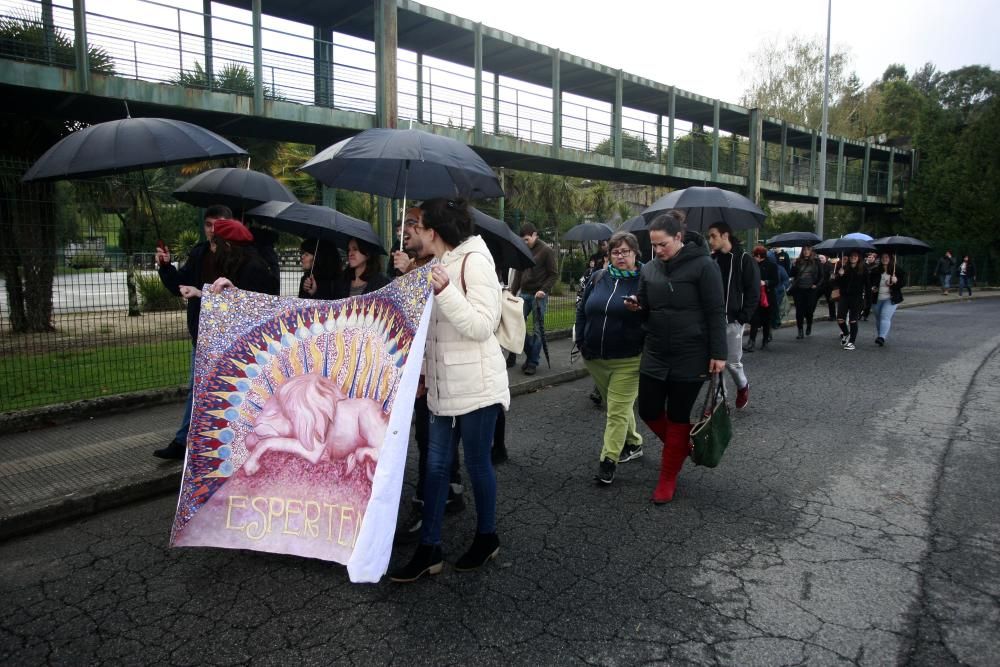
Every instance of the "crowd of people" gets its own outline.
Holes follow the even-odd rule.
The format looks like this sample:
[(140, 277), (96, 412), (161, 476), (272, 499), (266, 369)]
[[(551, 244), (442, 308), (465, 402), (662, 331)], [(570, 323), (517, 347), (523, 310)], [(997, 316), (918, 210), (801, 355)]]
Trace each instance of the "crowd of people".
[[(642, 263), (639, 239), (630, 232), (618, 231), (593, 255), (578, 298), (573, 334), (574, 354), (581, 355), (595, 385), (594, 402), (606, 406), (606, 419), (595, 479), (601, 486), (613, 483), (619, 465), (643, 456), (643, 436), (638, 432), (636, 414), (662, 443), (660, 473), (650, 500), (659, 505), (673, 500), (678, 476), (690, 451), (691, 413), (703, 384), (714, 375), (731, 377), (737, 410), (748, 407), (750, 383), (743, 366), (743, 354), (766, 349), (780, 323), (785, 295), (793, 298), (798, 341), (811, 335), (818, 298), (826, 294), (845, 350), (855, 350), (859, 321), (874, 313), (877, 345), (885, 346), (907, 277), (887, 252), (878, 257), (853, 251), (839, 261), (826, 261), (807, 245), (793, 262), (787, 253), (758, 246), (747, 252), (726, 223), (711, 224), (704, 235), (686, 230), (684, 212), (675, 210), (659, 214), (647, 225), (652, 258)], [(557, 279), (555, 253), (528, 223), (520, 231), (536, 262), (533, 267), (509, 275), (497, 262), (474, 227), (466, 201), (435, 198), (405, 211), (390, 276), (381, 267), (381, 250), (358, 238), (348, 241), (345, 262), (334, 244), (314, 238), (302, 241), (299, 298), (338, 299), (365, 294), (432, 260), (433, 305), (414, 411), (419, 466), (412, 514), (397, 533), (397, 543), (418, 542), (410, 561), (389, 574), (393, 581), (410, 582), (442, 571), (441, 533), (445, 510), (464, 508), (459, 458), (461, 451), (475, 502), (477, 527), (467, 551), (454, 563), (457, 571), (477, 570), (498, 555), (496, 464), (506, 460), (504, 415), (511, 402), (506, 369), (516, 364), (516, 354), (502, 349), (494, 333), (500, 321), (502, 286), (508, 282), (524, 301), (524, 318), (534, 316), (534, 329), (525, 336), (523, 374), (532, 375), (539, 364), (547, 299)], [(219, 205), (205, 211), (205, 241), (193, 248), (183, 266), (175, 268), (165, 247), (157, 250), (160, 277), (169, 291), (187, 298), (189, 332), (196, 346), (202, 284), (216, 291), (232, 286), (273, 294), (279, 292), (276, 272), (254, 246), (254, 233)], [(180, 428), (168, 446), (153, 453), (161, 458), (184, 458), (192, 405), (189, 397)], [(961, 290), (970, 289), (976, 268), (967, 257), (938, 271), (957, 274)]]

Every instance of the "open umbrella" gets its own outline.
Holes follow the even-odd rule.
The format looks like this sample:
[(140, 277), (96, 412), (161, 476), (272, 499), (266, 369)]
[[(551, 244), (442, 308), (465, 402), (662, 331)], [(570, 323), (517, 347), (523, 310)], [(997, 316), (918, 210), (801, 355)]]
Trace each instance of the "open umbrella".
[(50, 148), (34, 163), (24, 176), (23, 181), (46, 181), (76, 178), (88, 178), (143, 169), (229, 157), (247, 155), (246, 151), (211, 131), (187, 122), (162, 118), (129, 118), (96, 124), (79, 130), (65, 137)]
[(709, 226), (716, 222), (725, 222), (735, 231), (752, 229), (761, 225), (767, 215), (759, 207), (747, 198), (737, 193), (715, 187), (701, 187), (696, 186), (672, 192), (659, 199), (641, 213), (650, 222), (657, 214), (672, 209), (683, 209), (687, 214), (687, 226), (689, 230), (705, 234)]
[(871, 236), (861, 232), (855, 232), (844, 235), (842, 238), (849, 239), (855, 239), (862, 240), (870, 242), (874, 240)]
[(605, 223), (581, 223), (571, 228), (564, 234), (563, 239), (567, 241), (596, 241), (607, 240), (613, 235), (614, 231), (611, 227)]
[(377, 254), (387, 254), (378, 236), (368, 223), (323, 206), (311, 205), (294, 202), (273, 201), (258, 206), (246, 212), (247, 217), (278, 230), (305, 237), (313, 237), (329, 241), (346, 250), (350, 238), (354, 238), (369, 247)]
[(648, 231), (648, 220), (641, 214), (629, 219), (621, 224), (619, 228), (620, 231), (627, 231), (633, 233)]
[(881, 252), (890, 252), (895, 254), (906, 255), (924, 254), (930, 251), (931, 247), (926, 243), (916, 238), (904, 236), (890, 236), (878, 239), (872, 242), (876, 249)]
[(457, 140), (414, 129), (373, 128), (332, 145), (319, 153), (300, 168), (328, 186), (401, 199), (411, 198), (426, 199), (440, 197), (484, 198), (504, 196), (499, 181), (490, 167), (470, 148)]
[(216, 168), (204, 172), (193, 177), (173, 192), (173, 196), (180, 201), (199, 207), (206, 207), (218, 204), (224, 205), (235, 211), (243, 212), (269, 201), (294, 202), (298, 201), (294, 194), (284, 185), (268, 174), (243, 168)]
[(778, 234), (768, 239), (765, 245), (772, 248), (779, 247), (795, 247), (814, 246), (822, 241), (821, 237), (814, 233), (805, 231), (803, 232), (796, 231)]
[(534, 315), (540, 338), (541, 345), (545, 356), (548, 367), (551, 368), (551, 364), (544, 325), (544, 318), (539, 300), (534, 300)]
[(502, 221), (492, 217), (473, 207), (469, 207), (475, 227), (486, 243), (497, 267), (503, 269), (512, 269), (519, 270), (529, 268), (535, 265), (533, 254), (521, 237), (516, 234)]
[(853, 250), (857, 250), (869, 252), (876, 250), (874, 246), (869, 242), (862, 239), (852, 238), (840, 238), (827, 240), (813, 246), (813, 250), (818, 253), (830, 256), (847, 253)]

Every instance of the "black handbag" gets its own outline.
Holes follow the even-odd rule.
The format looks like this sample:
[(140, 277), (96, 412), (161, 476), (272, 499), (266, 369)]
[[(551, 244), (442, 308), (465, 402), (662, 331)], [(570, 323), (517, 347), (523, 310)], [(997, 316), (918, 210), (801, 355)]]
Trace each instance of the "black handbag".
[(718, 465), (732, 437), (732, 427), (730, 410), (726, 400), (725, 384), (720, 373), (712, 374), (711, 384), (706, 395), (701, 419), (695, 424), (691, 431), (691, 439), (692, 447), (690, 456), (694, 464), (712, 468)]

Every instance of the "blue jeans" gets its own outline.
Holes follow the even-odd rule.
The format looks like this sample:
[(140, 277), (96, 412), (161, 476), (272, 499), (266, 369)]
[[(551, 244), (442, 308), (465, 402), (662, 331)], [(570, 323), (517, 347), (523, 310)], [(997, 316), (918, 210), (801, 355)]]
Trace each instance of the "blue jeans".
[(193, 391), (194, 369), (195, 354), (196, 350), (192, 345), (191, 359), (189, 377), (189, 390), (181, 425), (174, 437), (175, 441), (186, 445), (187, 438), (192, 417), (193, 405)]
[(950, 289), (951, 279), (952, 276), (951, 273), (947, 273), (940, 276), (941, 281), (941, 285), (944, 290)]
[(423, 521), (420, 540), (422, 544), (436, 545), (441, 543), (441, 530), (448, 491), (453, 453), (452, 445), (455, 429), (460, 432), (465, 458), (465, 463), (476, 504), (478, 533), (496, 533), (496, 476), (490, 456), (496, 421), (502, 405), (493, 404), (456, 417), (431, 415), (429, 427), (429, 442), (426, 478), (424, 489)]
[(893, 315), (897, 308), (897, 305), (891, 303), (891, 299), (883, 299), (877, 301), (874, 307), (874, 311), (876, 319), (877, 336), (887, 340), (891, 326), (891, 322)]
[(972, 280), (967, 276), (959, 275), (959, 296), (963, 295), (963, 290), (967, 290), (970, 297), (972, 296)]
[(533, 311), (536, 315), (533, 321), (533, 329), (531, 333), (526, 333), (525, 344), (526, 363), (538, 366), (542, 347), (541, 337), (544, 329), (544, 319), (547, 308), (548, 296), (536, 300), (539, 312), (535, 312), (536, 297), (534, 292), (521, 292), (520, 295), (523, 300), (523, 313), (526, 320)]

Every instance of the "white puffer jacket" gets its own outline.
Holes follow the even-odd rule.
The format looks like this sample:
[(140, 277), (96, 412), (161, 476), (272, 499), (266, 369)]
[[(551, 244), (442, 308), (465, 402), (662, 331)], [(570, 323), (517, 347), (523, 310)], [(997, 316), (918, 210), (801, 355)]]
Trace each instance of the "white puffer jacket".
[[(495, 271), (495, 266), (485, 242), (478, 236), (471, 236), (440, 259), (451, 281), (434, 299), (426, 344), (425, 366), (428, 404), (431, 413), (443, 416), (458, 416), (498, 403), (508, 410), (510, 399), (505, 359), (494, 333), (499, 323), (501, 310), (501, 290)], [(464, 279), (467, 292), (462, 289), (462, 263), (466, 255)]]

